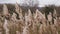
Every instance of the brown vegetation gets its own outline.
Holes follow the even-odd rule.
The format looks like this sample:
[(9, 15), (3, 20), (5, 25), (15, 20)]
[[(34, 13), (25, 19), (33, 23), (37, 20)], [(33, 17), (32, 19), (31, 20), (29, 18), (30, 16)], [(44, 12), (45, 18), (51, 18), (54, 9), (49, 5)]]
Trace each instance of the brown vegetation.
[[(23, 10), (23, 8), (22, 10), (18, 4), (15, 4), (15, 5), (11, 7), (9, 4), (9, 6), (5, 4), (3, 6), (3, 10), (1, 15), (0, 13), (0, 30), (1, 34), (58, 34), (60, 25), (59, 21), (60, 23), (60, 21), (59, 17), (58, 19), (56, 15), (55, 17), (54, 15), (58, 14), (54, 11), (54, 14), (52, 15), (57, 19), (54, 19), (54, 24), (52, 24), (52, 17), (50, 12), (49, 11), (48, 20), (46, 19), (45, 14), (44, 12), (44, 14), (40, 13), (42, 12), (37, 9), (33, 12), (33, 13), (32, 15), (31, 9), (27, 8), (29, 9), (27, 11), (29, 12), (24, 12), (24, 16), (22, 12), (24, 11)], [(9, 11), (11, 10), (12, 12), (12, 16), (11, 13)], [(17, 20), (17, 18), (18, 18), (18, 19)]]

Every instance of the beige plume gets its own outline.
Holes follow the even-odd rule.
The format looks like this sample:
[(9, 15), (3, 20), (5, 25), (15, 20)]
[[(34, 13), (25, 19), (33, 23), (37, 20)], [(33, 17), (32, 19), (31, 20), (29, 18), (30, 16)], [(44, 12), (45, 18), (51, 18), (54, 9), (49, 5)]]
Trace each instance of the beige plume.
[(5, 16), (9, 14), (7, 6), (4, 4), (3, 7), (3, 15), (5, 15)]

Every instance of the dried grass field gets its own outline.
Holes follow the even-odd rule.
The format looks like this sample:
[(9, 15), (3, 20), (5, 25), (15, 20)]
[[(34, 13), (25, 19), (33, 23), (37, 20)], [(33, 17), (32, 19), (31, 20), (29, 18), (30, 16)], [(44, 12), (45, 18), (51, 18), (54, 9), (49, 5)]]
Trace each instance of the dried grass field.
[(24, 17), (23, 15), (21, 7), (20, 9), (17, 3), (15, 6), (15, 10), (18, 14), (19, 16), (18, 20), (17, 17), (16, 13), (14, 13), (11, 15), (8, 10), (7, 6), (4, 4), (3, 6), (3, 10), (4, 11), (0, 12), (0, 34), (60, 34), (60, 16), (59, 18), (55, 17), (57, 16), (56, 11), (57, 10), (54, 10), (54, 14), (53, 15), (54, 15), (55, 19), (54, 20), (54, 25), (52, 21), (52, 16), (51, 17), (52, 14), (50, 12), (48, 16), (47, 15), (48, 19), (48, 21), (45, 17), (45, 12), (43, 15), (37, 8), (35, 12), (35, 13), (32, 14), (30, 9), (29, 8), (27, 13), (24, 13)]

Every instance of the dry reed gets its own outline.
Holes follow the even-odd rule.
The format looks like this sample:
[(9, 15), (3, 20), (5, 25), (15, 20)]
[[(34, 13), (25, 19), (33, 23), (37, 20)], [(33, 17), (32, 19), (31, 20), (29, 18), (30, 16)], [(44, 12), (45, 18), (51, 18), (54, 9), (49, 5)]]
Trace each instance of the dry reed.
[[(4, 16), (3, 17), (0, 17), (0, 18), (4, 18), (3, 20), (5, 21), (3, 22), (0, 20), (0, 23), (1, 24), (0, 27), (4, 28), (5, 31), (4, 32), (5, 32), (5, 34), (58, 34), (59, 24), (57, 24), (57, 21), (59, 23), (59, 21), (58, 18), (55, 16), (56, 15), (56, 12), (54, 12), (54, 17), (56, 17), (56, 19), (54, 19), (54, 24), (51, 24), (52, 22), (51, 20), (52, 20), (52, 16), (51, 16), (51, 13), (48, 15), (48, 20), (46, 20), (46, 18), (45, 18), (45, 14), (42, 14), (41, 11), (38, 10), (38, 9), (36, 9), (36, 13), (32, 14), (29, 8), (27, 13), (25, 13), (25, 15), (23, 16), (23, 14), (22, 14), (22, 9), (18, 6), (18, 4), (16, 3), (15, 7), (16, 9), (15, 10), (19, 14), (19, 17), (20, 19), (19, 20), (16, 18), (17, 15), (14, 12), (12, 16), (10, 16), (9, 12), (6, 5), (4, 4), (4, 7), (3, 7), (3, 14)], [(10, 19), (6, 19), (6, 18), (10, 18)], [(5, 17), (7, 17), (5, 18)], [(50, 22), (50, 24), (49, 23)], [(3, 25), (2, 24), (3, 23)], [(1, 16), (1, 15), (0, 15)], [(9, 16), (8, 15), (9, 15)], [(51, 24), (51, 25), (50, 24)]]

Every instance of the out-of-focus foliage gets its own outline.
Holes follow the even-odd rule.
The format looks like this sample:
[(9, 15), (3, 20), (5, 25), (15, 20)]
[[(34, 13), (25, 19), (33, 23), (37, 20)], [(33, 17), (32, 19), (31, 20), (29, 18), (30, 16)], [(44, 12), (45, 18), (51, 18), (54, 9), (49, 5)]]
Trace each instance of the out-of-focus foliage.
[(33, 7), (38, 6), (39, 2), (38, 0), (21, 0), (23, 1), (19, 4), (22, 6), (28, 6)]

